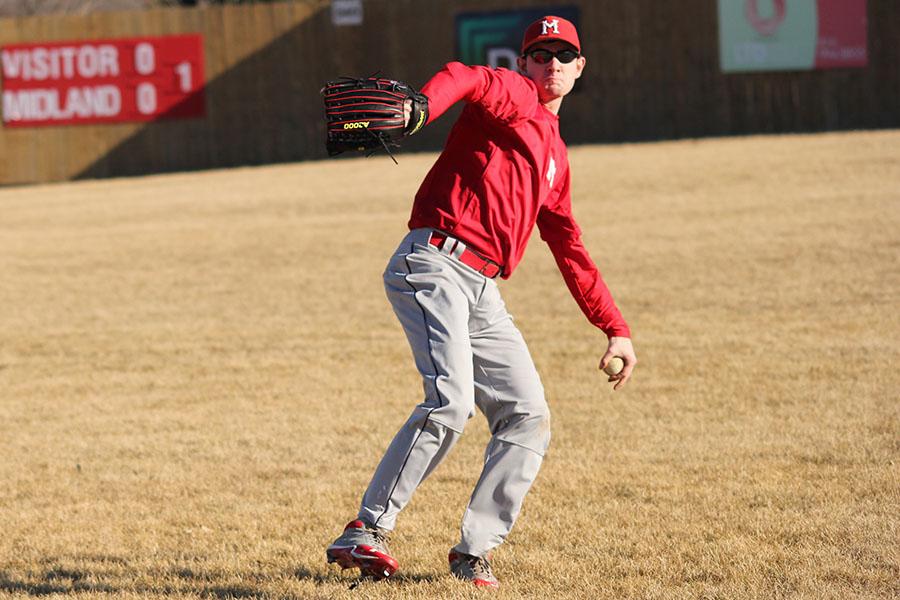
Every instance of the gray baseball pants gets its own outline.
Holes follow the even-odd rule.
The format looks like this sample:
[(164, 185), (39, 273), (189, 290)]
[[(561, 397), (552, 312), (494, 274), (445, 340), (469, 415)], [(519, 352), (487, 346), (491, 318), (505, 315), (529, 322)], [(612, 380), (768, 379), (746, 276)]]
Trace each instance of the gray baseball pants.
[(549, 414), (542, 384), (524, 340), (507, 311), (496, 283), (458, 260), (465, 246), (448, 237), (441, 249), (429, 244), (432, 229), (415, 229), (406, 236), (391, 259), (383, 276), (387, 295), (406, 334), (424, 385), (424, 400), (416, 406), (387, 449), (363, 497), (358, 517), (383, 529), (393, 530), (397, 517), (417, 488), (449, 452), (478, 406), (488, 420), (492, 437), (486, 449), (482, 471), (462, 520), (461, 541), (455, 548), (459, 552), (480, 556), (504, 542), (520, 511), (522, 503), (538, 472), (550, 439)]

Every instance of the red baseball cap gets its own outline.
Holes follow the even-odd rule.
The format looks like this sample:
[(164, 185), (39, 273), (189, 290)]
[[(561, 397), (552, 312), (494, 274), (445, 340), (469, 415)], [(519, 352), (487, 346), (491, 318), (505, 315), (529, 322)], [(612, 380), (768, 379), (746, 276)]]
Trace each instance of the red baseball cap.
[(523, 55), (533, 45), (540, 42), (559, 41), (565, 42), (571, 45), (580, 53), (580, 43), (576, 29), (573, 23), (561, 17), (549, 15), (533, 22), (526, 30), (523, 37), (521, 50)]

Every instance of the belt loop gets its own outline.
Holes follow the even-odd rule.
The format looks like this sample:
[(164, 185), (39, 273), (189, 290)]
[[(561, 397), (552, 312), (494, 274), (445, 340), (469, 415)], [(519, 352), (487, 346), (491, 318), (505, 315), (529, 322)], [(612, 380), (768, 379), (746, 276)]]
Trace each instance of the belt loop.
[(444, 236), (444, 239), (439, 246), (439, 250), (446, 255), (449, 255), (452, 251), (457, 241), (455, 238), (448, 236)]
[(465, 244), (461, 241), (457, 240), (455, 247), (451, 249), (451, 254), (455, 259), (459, 260), (464, 252), (465, 252), (467, 248)]

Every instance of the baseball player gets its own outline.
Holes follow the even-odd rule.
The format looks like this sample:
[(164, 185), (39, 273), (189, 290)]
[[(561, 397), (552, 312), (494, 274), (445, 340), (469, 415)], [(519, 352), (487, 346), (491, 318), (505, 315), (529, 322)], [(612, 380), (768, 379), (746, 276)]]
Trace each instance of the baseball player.
[(498, 587), (489, 562), (490, 551), (506, 540), (540, 467), (550, 439), (549, 413), (542, 385), (525, 342), (506, 309), (495, 278), (508, 278), (518, 265), (535, 224), (551, 250), (570, 291), (590, 322), (607, 334), (608, 346), (600, 361), (601, 369), (616, 355), (625, 361), (623, 371), (608, 378), (617, 390), (629, 380), (636, 361), (628, 327), (584, 245), (571, 209), (570, 174), (566, 147), (559, 134), (558, 110), (586, 66), (575, 25), (558, 16), (547, 16), (532, 23), (524, 32), (517, 72), (450, 62), (423, 87), (430, 123), (459, 100), (466, 104), (440, 155), (415, 196), (408, 232), (384, 271), (385, 291), (407, 336), (424, 383), (424, 400), (417, 405), (386, 451), (362, 499), (358, 515), (327, 550), (327, 559), (345, 568), (358, 567), (364, 577), (387, 578), (399, 567), (388, 548), (388, 534), (416, 489), (449, 452), (477, 407), (487, 417), (492, 435), (486, 450), (483, 468), (462, 519), (460, 542), (449, 551), (451, 573), (478, 586)]

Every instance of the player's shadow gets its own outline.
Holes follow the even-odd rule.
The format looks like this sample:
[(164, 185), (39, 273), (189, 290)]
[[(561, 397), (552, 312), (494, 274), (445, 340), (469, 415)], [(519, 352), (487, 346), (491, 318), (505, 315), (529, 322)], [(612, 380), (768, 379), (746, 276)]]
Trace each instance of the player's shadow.
[(46, 596), (58, 594), (77, 593), (113, 593), (117, 591), (114, 587), (93, 581), (92, 582), (82, 581), (83, 574), (78, 572), (71, 572), (64, 570), (47, 571), (37, 580), (25, 580), (19, 579), (6, 572), (0, 572), (0, 592), (20, 595), (39, 596)]
[[(289, 572), (279, 573), (250, 572), (228, 573), (215, 569), (204, 569), (192, 564), (156, 569), (136, 568), (129, 559), (115, 556), (80, 554), (71, 556), (44, 558), (24, 573), (17, 573), (8, 569), (0, 569), (0, 595), (13, 595), (35, 597), (71, 594), (110, 594), (125, 593), (177, 595), (187, 595), (210, 599), (236, 599), (263, 600), (271, 597), (271, 584), (272, 580), (294, 578), (313, 582), (317, 586), (328, 585), (346, 585), (350, 587), (373, 584), (336, 569), (312, 568), (303, 565)], [(405, 571), (378, 585), (395, 585), (435, 581), (437, 577), (431, 574), (410, 573)]]
[[(95, 557), (79, 556), (60, 559), (42, 559), (38, 569), (29, 569), (26, 575), (20, 575), (4, 570), (0, 572), (0, 595), (6, 593), (24, 596), (41, 597), (53, 595), (94, 593), (112, 594), (128, 592), (142, 594), (189, 595), (212, 599), (239, 599), (262, 600), (271, 596), (252, 584), (228, 582), (224, 574), (181, 567), (152, 571), (143, 571), (133, 568), (127, 560), (115, 557), (99, 556)], [(267, 576), (261, 573), (241, 573), (241, 577), (253, 581), (264, 581)], [(75, 563), (80, 567), (63, 566)]]
[(5, 593), (37, 597), (54, 595), (96, 593), (112, 594), (130, 592), (146, 594), (180, 595), (185, 594), (214, 599), (254, 599), (263, 600), (271, 595), (249, 585), (239, 584), (227, 584), (217, 585), (213, 583), (179, 586), (165, 584), (155, 585), (130, 584), (124, 585), (111, 585), (97, 578), (96, 574), (89, 574), (76, 571), (69, 571), (62, 573), (58, 571), (45, 574), (37, 578), (19, 579), (7, 573), (0, 573), (0, 593)]
[[(309, 580), (317, 584), (344, 582), (348, 584), (352, 584), (359, 580), (357, 578), (345, 576), (336, 571), (328, 572), (324, 572), (311, 570), (305, 567), (300, 567), (295, 570), (294, 574), (298, 579)], [(379, 583), (394, 584), (431, 582), (435, 581), (439, 578), (432, 574), (412, 573), (405, 571), (401, 571), (385, 581)]]

